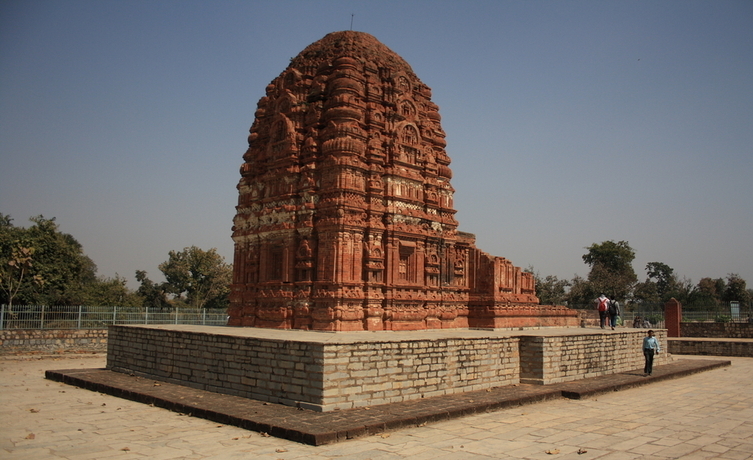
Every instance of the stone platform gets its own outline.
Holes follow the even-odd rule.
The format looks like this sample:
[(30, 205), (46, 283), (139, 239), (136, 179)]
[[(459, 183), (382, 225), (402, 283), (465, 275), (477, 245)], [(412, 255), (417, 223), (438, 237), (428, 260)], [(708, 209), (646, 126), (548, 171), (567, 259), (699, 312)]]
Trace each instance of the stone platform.
[(698, 337), (673, 337), (668, 339), (668, 349), (670, 353), (693, 355), (723, 356), (736, 357), (753, 357), (753, 339), (749, 338), (720, 338)]
[[(112, 326), (109, 331), (107, 368), (114, 371), (208, 391), (323, 412), (403, 402), (517, 385), (521, 383), (547, 385), (613, 374), (643, 368), (643, 357), (640, 349), (645, 330), (623, 328), (616, 331), (587, 328), (549, 328), (522, 330), (482, 330), (466, 329), (401, 332), (395, 331), (344, 333), (181, 325), (153, 325), (149, 326)], [(671, 363), (671, 355), (664, 353), (656, 357), (656, 366)], [(657, 330), (657, 338), (666, 345), (666, 331)]]
[(322, 412), (303, 410), (241, 397), (216, 393), (102, 369), (47, 370), (46, 378), (98, 392), (164, 408), (183, 414), (227, 424), (310, 445), (324, 445), (368, 435), (512, 407), (560, 398), (582, 399), (731, 365), (729, 360), (691, 359), (678, 359), (669, 364), (656, 366), (652, 376), (644, 377), (640, 369), (549, 385), (523, 384), (464, 393), (340, 411)]

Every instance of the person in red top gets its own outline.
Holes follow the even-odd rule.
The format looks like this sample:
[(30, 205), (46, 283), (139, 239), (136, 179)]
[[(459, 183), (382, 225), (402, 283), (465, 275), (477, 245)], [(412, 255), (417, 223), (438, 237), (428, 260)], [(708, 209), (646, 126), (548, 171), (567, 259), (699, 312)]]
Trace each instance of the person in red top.
[(599, 298), (596, 299), (596, 307), (599, 313), (600, 321), (600, 325), (603, 330), (607, 322), (609, 316), (608, 311), (609, 304), (610, 302), (608, 298), (602, 293)]

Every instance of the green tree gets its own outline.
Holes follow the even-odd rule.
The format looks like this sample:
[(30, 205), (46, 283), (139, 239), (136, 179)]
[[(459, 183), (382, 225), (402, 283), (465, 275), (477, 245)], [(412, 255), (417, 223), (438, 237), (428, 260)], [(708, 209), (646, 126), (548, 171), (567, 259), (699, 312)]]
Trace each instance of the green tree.
[(646, 269), (649, 279), (655, 282), (660, 301), (667, 301), (671, 297), (666, 297), (675, 289), (676, 281), (673, 269), (667, 265), (661, 262), (650, 262), (646, 265)]
[(84, 305), (99, 306), (111, 306), (138, 307), (142, 307), (142, 299), (133, 291), (127, 287), (127, 279), (116, 275), (114, 278), (104, 277), (99, 277), (93, 282), (86, 285), (83, 303)]
[(595, 294), (605, 293), (608, 297), (622, 300), (628, 298), (637, 279), (632, 264), (636, 254), (627, 241), (620, 241), (616, 243), (610, 240), (599, 244), (595, 243), (585, 249), (589, 251), (582, 256), (583, 260), (590, 268), (588, 280)]
[(746, 281), (738, 275), (734, 273), (730, 273), (727, 277), (726, 286), (722, 294), (722, 300), (725, 302), (739, 301), (741, 305), (747, 307), (750, 301), (749, 295), (746, 286)]
[(561, 305), (565, 303), (567, 299), (567, 289), (570, 285), (570, 282), (566, 280), (559, 280), (558, 277), (550, 275), (542, 278), (539, 273), (534, 271), (533, 267), (530, 267), (526, 270), (534, 275), (536, 295), (538, 296), (541, 305)]
[(592, 302), (598, 295), (589, 281), (577, 275), (576, 274), (570, 283), (570, 288), (566, 296), (566, 300), (569, 306), (575, 308), (579, 307), (584, 308), (593, 308)]
[(720, 305), (722, 301), (722, 296), (725, 290), (726, 286), (725, 280), (721, 278), (715, 279), (704, 277), (698, 283), (696, 289), (697, 293), (696, 300), (699, 306), (703, 306), (707, 308), (717, 309)]
[(181, 252), (170, 251), (168, 260), (158, 266), (166, 278), (165, 291), (176, 296), (176, 300), (182, 301), (185, 294), (185, 303), (194, 308), (227, 308), (228, 304), (229, 286), (231, 279), (232, 269), (217, 252), (215, 248), (205, 251), (195, 246), (184, 248)]
[[(11, 216), (1, 216), (0, 221), (0, 268), (3, 272), (2, 284), (8, 286), (9, 280), (14, 279), (13, 298), (17, 303), (53, 305), (78, 305), (85, 299), (87, 286), (96, 280), (96, 265), (85, 255), (79, 242), (70, 235), (60, 232), (54, 218), (46, 220), (42, 215), (29, 219), (35, 224), (28, 228), (13, 227)], [(9, 292), (3, 289), (0, 301), (7, 303), (11, 300)]]
[(697, 289), (690, 279), (684, 277), (681, 279), (675, 279), (675, 286), (671, 295), (671, 296), (680, 301), (684, 308), (691, 310), (695, 309), (697, 304)]
[[(11, 255), (5, 260), (0, 268), (0, 288), (5, 294), (8, 305), (8, 311), (12, 313), (13, 307), (13, 300), (23, 284), (24, 278), (27, 272), (32, 266), (32, 256), (34, 252), (34, 248), (18, 246), (11, 248)], [(35, 275), (33, 279), (39, 284), (43, 284), (40, 275)]]
[(54, 218), (46, 220), (42, 215), (29, 219), (36, 224), (27, 230), (36, 250), (34, 270), (36, 275), (40, 275), (44, 282), (44, 289), (27, 298), (27, 303), (31, 303), (51, 305), (79, 305), (84, 303), (86, 285), (96, 281), (96, 275), (97, 267), (91, 259), (84, 254), (81, 244), (71, 235), (60, 232)]
[(661, 298), (659, 294), (657, 284), (648, 278), (646, 281), (636, 283), (634, 287), (632, 296), (634, 301), (645, 304), (648, 303), (659, 303)]
[(661, 304), (673, 297), (682, 302), (681, 297), (687, 297), (686, 292), (681, 292), (684, 287), (677, 278), (672, 268), (661, 262), (649, 262), (645, 268), (648, 276), (645, 282), (640, 282), (634, 285), (633, 292), (633, 297), (636, 301), (646, 303)]
[(156, 283), (149, 279), (146, 271), (137, 270), (135, 276), (140, 285), (136, 292), (138, 296), (142, 299), (142, 306), (148, 308), (165, 308), (170, 306), (165, 289), (165, 283)]

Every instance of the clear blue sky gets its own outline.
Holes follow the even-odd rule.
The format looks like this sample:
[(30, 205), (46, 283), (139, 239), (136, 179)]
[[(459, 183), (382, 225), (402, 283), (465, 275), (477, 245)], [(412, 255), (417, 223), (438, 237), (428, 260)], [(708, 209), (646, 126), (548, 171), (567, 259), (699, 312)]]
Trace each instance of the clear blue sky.
[(257, 102), (268, 85), (305, 46), (336, 30), (352, 29), (370, 33), (404, 58), (433, 92), (447, 136), (460, 230), (476, 234), (480, 249), (561, 279), (588, 275), (581, 257), (592, 242), (627, 240), (636, 251), (635, 270), (644, 280), (646, 262), (662, 261), (693, 281), (737, 273), (753, 285), (753, 5), (752, 1), (215, 1), (51, 1), (1, 0), (0, 5), (0, 211), (26, 227), (30, 216), (56, 217), (61, 230), (76, 237), (104, 276), (124, 275), (135, 288), (134, 271), (141, 268), (160, 280), (158, 266), (171, 251), (193, 245), (216, 249), (232, 263), (231, 229), (243, 152)]

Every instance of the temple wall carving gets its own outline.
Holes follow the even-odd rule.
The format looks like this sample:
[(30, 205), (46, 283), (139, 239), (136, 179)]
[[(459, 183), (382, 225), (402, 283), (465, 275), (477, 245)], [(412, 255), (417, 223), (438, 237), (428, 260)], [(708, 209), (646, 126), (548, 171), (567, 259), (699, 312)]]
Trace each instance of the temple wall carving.
[[(233, 283), (231, 287), (230, 325), (344, 331), (479, 327), (514, 327), (509, 318), (538, 305), (532, 276), (503, 258), (490, 256), (476, 248), (473, 235), (458, 231), (453, 202), (452, 174), (437, 105), (431, 101), (431, 90), (419, 80), (404, 60), (368, 34), (349, 31), (330, 34), (303, 50), (267, 88), (257, 107), (242, 164), (233, 234), (235, 245)], [(564, 310), (558, 310), (566, 324), (571, 316)]]

